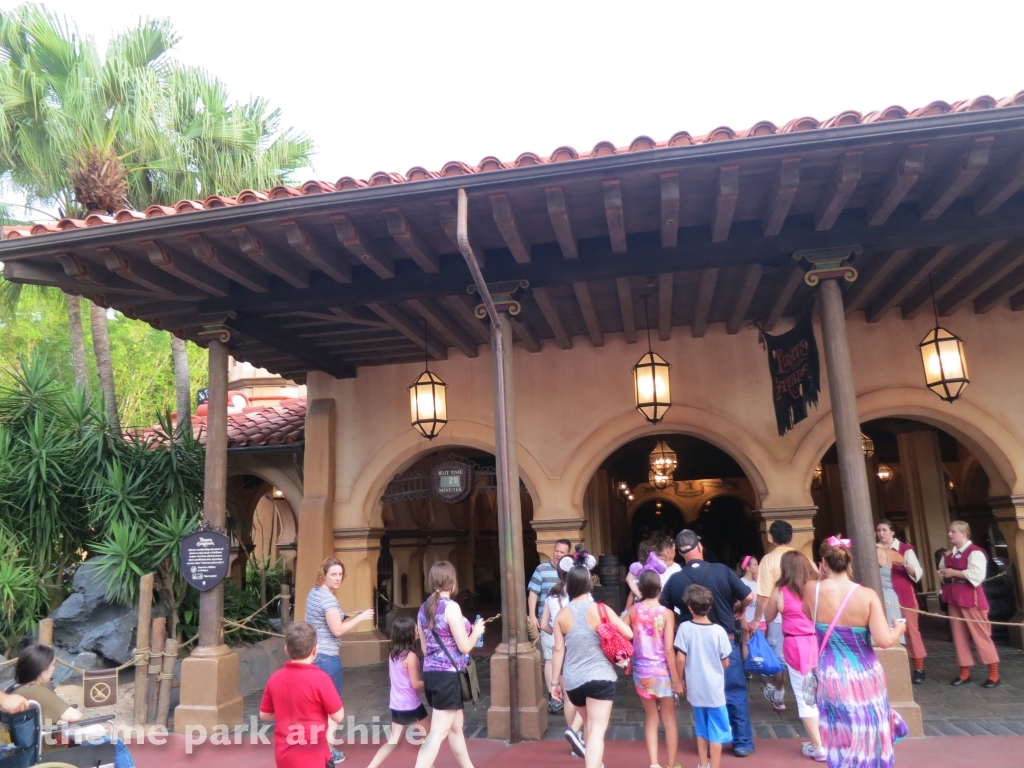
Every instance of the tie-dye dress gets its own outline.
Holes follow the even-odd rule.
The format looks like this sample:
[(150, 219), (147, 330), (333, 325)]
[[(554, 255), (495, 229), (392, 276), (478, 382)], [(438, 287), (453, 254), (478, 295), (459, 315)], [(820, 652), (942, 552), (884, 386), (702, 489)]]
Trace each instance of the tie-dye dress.
[[(894, 743), (908, 734), (906, 723), (889, 705), (886, 680), (882, 666), (872, 648), (867, 628), (837, 626), (820, 655), (818, 668), (819, 682), (817, 696), (822, 740), (827, 752), (827, 765), (831, 768), (892, 768), (895, 762)], [(816, 627), (819, 646), (823, 639), (828, 627), (819, 623)]]

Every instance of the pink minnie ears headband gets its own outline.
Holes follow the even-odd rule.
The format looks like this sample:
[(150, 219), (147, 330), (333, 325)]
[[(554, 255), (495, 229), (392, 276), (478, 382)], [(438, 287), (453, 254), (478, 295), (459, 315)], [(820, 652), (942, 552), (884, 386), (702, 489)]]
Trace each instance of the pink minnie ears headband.
[(849, 549), (852, 547), (850, 539), (845, 539), (834, 536), (830, 536), (826, 543), (831, 547), (841, 547)]

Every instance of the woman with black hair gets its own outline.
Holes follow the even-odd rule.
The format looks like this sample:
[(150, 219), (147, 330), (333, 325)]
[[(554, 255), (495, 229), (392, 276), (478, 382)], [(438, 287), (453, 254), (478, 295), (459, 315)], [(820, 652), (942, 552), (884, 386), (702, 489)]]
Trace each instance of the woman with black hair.
[[(63, 700), (50, 687), (56, 664), (55, 653), (51, 647), (40, 645), (32, 645), (25, 649), (19, 656), (15, 666), (15, 686), (12, 692), (17, 694), (40, 705), (44, 728), (59, 722), (70, 724), (84, 720), (83, 713)], [(133, 759), (128, 749), (120, 739), (114, 739), (115, 751), (115, 768), (136, 768)], [(42, 752), (47, 753), (67, 748), (63, 745), (48, 743), (49, 739), (44, 739)], [(109, 742), (111, 738), (104, 735), (103, 739)]]
[[(565, 589), (570, 601), (568, 606), (560, 610), (554, 621), (555, 633), (551, 693), (552, 697), (560, 701), (565, 694), (583, 719), (585, 738), (585, 768), (598, 768), (602, 765), (605, 733), (610, 719), (617, 676), (614, 666), (604, 655), (596, 627), (604, 622), (611, 624), (625, 639), (631, 640), (634, 632), (608, 606), (596, 603), (591, 596), (592, 583), (590, 571), (595, 563), (594, 557), (581, 550), (576, 553), (574, 567), (567, 573)], [(583, 746), (576, 743), (577, 734), (568, 728), (564, 734), (576, 753), (583, 752)]]

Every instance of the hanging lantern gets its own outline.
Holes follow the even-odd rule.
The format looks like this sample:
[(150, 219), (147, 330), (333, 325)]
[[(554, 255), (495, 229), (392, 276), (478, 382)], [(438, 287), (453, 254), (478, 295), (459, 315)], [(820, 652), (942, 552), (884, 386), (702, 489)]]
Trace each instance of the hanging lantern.
[(889, 482), (893, 478), (894, 474), (893, 470), (887, 464), (879, 464), (877, 471), (878, 480), (884, 484)]
[(921, 353), (927, 387), (943, 400), (951, 403), (959, 398), (969, 382), (963, 340), (949, 331), (939, 326), (936, 321), (936, 327), (928, 333), (918, 346)]
[(653, 487), (659, 490), (663, 490), (673, 483), (674, 481), (671, 476), (657, 473), (652, 469), (649, 473), (649, 484)]
[(429, 440), (433, 439), (447, 423), (446, 384), (435, 374), (429, 371), (429, 358), (426, 352), (427, 346), (427, 328), (425, 320), (424, 324), (425, 354), (425, 369), (409, 388), (412, 426)]
[(819, 462), (816, 466), (813, 472), (813, 476), (814, 480), (820, 480), (822, 476), (823, 472), (823, 468), (821, 463)]
[[(649, 350), (640, 359), (633, 369), (635, 400), (636, 408), (652, 425), (662, 420), (671, 403), (669, 364), (659, 355), (652, 351), (650, 335), (650, 323), (648, 322), (647, 334)], [(647, 315), (647, 300), (644, 296), (645, 318)]]
[(655, 474), (662, 475), (672, 476), (678, 465), (677, 456), (675, 452), (670, 448), (664, 440), (660, 440), (651, 453), (649, 459), (649, 467)]
[(869, 458), (873, 456), (875, 452), (875, 447), (872, 439), (863, 433), (861, 434), (862, 451), (865, 458)]

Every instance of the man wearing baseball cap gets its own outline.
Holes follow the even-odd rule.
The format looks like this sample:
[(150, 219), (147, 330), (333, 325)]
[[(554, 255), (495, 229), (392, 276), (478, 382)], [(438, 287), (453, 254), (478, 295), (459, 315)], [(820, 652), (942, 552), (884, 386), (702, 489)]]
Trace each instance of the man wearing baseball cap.
[(681, 622), (691, 620), (691, 614), (682, 596), (691, 584), (698, 584), (710, 590), (714, 599), (711, 611), (708, 616), (713, 623), (722, 626), (729, 638), (732, 650), (725, 674), (726, 703), (733, 737), (733, 753), (738, 757), (746, 757), (755, 750), (748, 705), (748, 693), (737, 635), (737, 617), (754, 599), (753, 593), (730, 568), (722, 564), (706, 562), (703, 557), (703, 549), (699, 536), (691, 530), (683, 530), (676, 537), (677, 554), (684, 558), (686, 565), (669, 579), (661, 593), (661, 604), (674, 610)]

